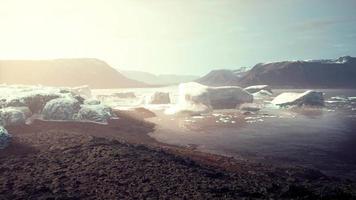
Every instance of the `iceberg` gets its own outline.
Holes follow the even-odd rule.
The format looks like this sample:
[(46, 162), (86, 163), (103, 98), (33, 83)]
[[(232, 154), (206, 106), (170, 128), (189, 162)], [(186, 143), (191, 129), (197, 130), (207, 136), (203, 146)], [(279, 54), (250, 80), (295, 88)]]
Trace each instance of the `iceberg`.
[(171, 102), (170, 98), (169, 93), (161, 92), (155, 92), (151, 97), (150, 102), (148, 103), (153, 104), (170, 104)]
[(25, 121), (34, 117), (38, 117), (45, 120), (78, 120), (100, 122), (105, 122), (112, 117), (116, 115), (111, 110), (111, 108), (105, 105), (102, 105), (98, 99), (85, 98), (91, 96), (91, 92), (88, 86), (73, 88), (60, 88), (36, 86), (4, 85), (0, 85), (0, 126), (5, 126), (23, 124), (27, 122)]
[(352, 102), (356, 102), (356, 97), (348, 97), (348, 100)]
[(289, 92), (283, 93), (274, 98), (271, 103), (275, 105), (282, 106), (294, 106), (292, 105), (301, 106), (305, 105), (316, 106), (324, 106), (324, 94), (321, 92), (310, 90), (309, 90), (302, 93), (291, 93)]
[(179, 91), (178, 102), (175, 106), (171, 108), (166, 111), (167, 114), (173, 114), (179, 112), (200, 113), (205, 113), (215, 109), (235, 109), (237, 105), (253, 101), (253, 96), (239, 87), (235, 86), (209, 87), (195, 82), (191, 82), (187, 83), (183, 83), (179, 85)]
[(58, 98), (62, 96), (69, 95), (67, 94), (61, 94), (58, 88), (54, 88), (38, 86), (22, 86), (13, 85), (9, 86), (0, 88), (0, 96), (2, 100), (2, 107), (28, 107), (32, 113), (40, 113), (47, 102), (53, 99)]
[(11, 139), (11, 136), (4, 127), (0, 126), (0, 150), (3, 149), (5, 149), (8, 145)]
[(99, 104), (101, 105), (82, 105), (80, 110), (79, 111), (77, 116), (77, 120), (85, 121), (89, 121), (105, 123), (112, 117), (113, 117), (113, 113), (111, 108), (107, 106), (103, 105)]
[(31, 111), (33, 113), (40, 113), (44, 107), (47, 102), (53, 99), (59, 98), (61, 96), (54, 94), (27, 94), (29, 95), (25, 95), (9, 100), (7, 104), (6, 102), (6, 107), (28, 107)]
[(0, 109), (0, 125), (3, 126), (9, 126), (16, 125), (25, 124), (27, 118), (25, 113), (23, 112), (26, 110), (20, 110), (24, 108), (14, 108), (8, 107), (10, 108), (6, 108)]
[(244, 90), (252, 94), (258, 92), (259, 92), (263, 90), (269, 92), (269, 93), (273, 93), (271, 87), (268, 85), (253, 85), (255, 86), (251, 86), (244, 88)]
[(272, 93), (266, 90), (261, 90), (252, 94), (253, 95), (255, 99), (264, 99), (269, 97), (273, 95)]
[(75, 119), (75, 115), (80, 109), (80, 104), (76, 99), (72, 98), (58, 98), (50, 101), (46, 104), (42, 112), (44, 119), (49, 120), (73, 120)]
[(92, 93), (90, 87), (86, 85), (82, 86), (81, 86), (70, 88), (70, 91), (75, 94), (85, 98), (90, 98), (92, 97)]

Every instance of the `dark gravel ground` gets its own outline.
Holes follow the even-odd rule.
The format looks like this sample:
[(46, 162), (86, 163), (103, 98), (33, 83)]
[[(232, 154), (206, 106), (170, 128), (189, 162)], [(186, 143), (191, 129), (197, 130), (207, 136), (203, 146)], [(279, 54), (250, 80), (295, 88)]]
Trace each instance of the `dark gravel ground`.
[[(122, 122), (113, 123), (106, 126), (97, 124), (46, 122), (39, 121), (30, 126), (16, 127), (7, 128), (14, 136), (11, 146), (7, 149), (0, 152), (0, 199), (331, 199), (356, 199), (355, 184), (349, 181), (342, 181), (327, 177), (319, 172), (302, 168), (281, 168), (246, 162), (234, 162), (230, 166), (226, 166), (228, 158), (218, 157), (181, 150), (160, 145), (154, 142), (139, 144), (147, 137), (144, 130), (150, 131), (152, 127), (142, 122), (137, 123), (131, 130), (129, 126), (122, 127)], [(130, 132), (132, 136), (124, 140), (124, 136)]]

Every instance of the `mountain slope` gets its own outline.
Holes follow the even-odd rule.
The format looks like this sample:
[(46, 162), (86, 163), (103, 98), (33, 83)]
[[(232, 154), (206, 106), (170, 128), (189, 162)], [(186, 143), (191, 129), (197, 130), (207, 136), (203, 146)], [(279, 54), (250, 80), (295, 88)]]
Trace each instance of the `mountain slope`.
[(239, 85), (239, 77), (240, 71), (236, 72), (232, 70), (227, 70), (223, 69), (221, 70), (214, 70), (210, 72), (206, 75), (196, 80), (195, 81), (204, 85), (213, 86), (232, 86)]
[(356, 88), (356, 58), (348, 56), (344, 56), (337, 59), (329, 60), (292, 61), (275, 62), (264, 64), (256, 64), (247, 74), (240, 78), (239, 83), (240, 85), (244, 86), (260, 84), (266, 84), (276, 88)]
[(202, 84), (212, 86), (219, 86), (234, 85), (246, 87), (253, 85), (269, 85), (275, 88), (356, 88), (356, 57), (344, 56), (337, 59), (316, 60), (302, 61), (287, 61), (267, 63), (262, 63), (255, 65), (252, 69), (244, 68), (236, 70), (214, 70), (196, 81)]
[(77, 59), (66, 59), (44, 60), (4, 60), (0, 61), (0, 83), (34, 85), (39, 84), (49, 86), (67, 86), (71, 87), (81, 85), (88, 85), (92, 88), (112, 88), (135, 87), (143, 87), (147, 84), (127, 78), (103, 61), (97, 59), (87, 58), (79, 58)]
[(149, 84), (156, 85), (165, 85), (176, 84), (184, 82), (189, 82), (198, 78), (200, 77), (189, 75), (179, 75), (169, 74), (157, 75), (146, 72), (136, 71), (120, 70), (121, 73), (127, 77), (136, 80)]

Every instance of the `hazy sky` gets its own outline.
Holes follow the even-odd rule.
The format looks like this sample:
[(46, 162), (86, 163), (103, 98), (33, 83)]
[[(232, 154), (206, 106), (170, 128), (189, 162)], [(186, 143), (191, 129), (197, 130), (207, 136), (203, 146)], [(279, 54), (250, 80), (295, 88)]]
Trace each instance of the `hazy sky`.
[(157, 73), (202, 74), (217, 68), (229, 68), (234, 69), (244, 66), (251, 66), (259, 62), (321, 58), (335, 58), (342, 55), (356, 56), (356, 0), (167, 0), (6, 0), (0, 0), (0, 59), (33, 59), (71, 57), (94, 57), (102, 59), (118, 69), (139, 70)]

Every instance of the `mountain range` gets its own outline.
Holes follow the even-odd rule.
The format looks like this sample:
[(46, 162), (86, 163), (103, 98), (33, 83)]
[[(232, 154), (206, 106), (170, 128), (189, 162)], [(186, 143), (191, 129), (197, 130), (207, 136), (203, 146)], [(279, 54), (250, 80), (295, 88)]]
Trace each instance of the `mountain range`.
[(215, 86), (232, 85), (245, 86), (265, 84), (273, 87), (274, 88), (356, 88), (356, 57), (344, 56), (336, 59), (313, 60), (299, 61), (288, 61), (265, 63), (261, 63), (256, 65), (249, 70), (242, 73), (236, 74), (236, 71), (232, 70), (214, 70), (201, 78), (196, 80), (198, 82), (207, 85)]
[(91, 58), (59, 59), (49, 60), (0, 60), (0, 83), (15, 84), (35, 85), (39, 84), (49, 86), (62, 86), (71, 87), (83, 85), (88, 85), (93, 89), (140, 87), (149, 87), (161, 85), (170, 85), (185, 82), (195, 81), (205, 85), (214, 86), (224, 86), (233, 85), (245, 87), (252, 85), (269, 85), (274, 88), (356, 88), (356, 57), (344, 56), (336, 59), (289, 61), (262, 63), (257, 64), (251, 68), (241, 68), (234, 70), (227, 70), (223, 69), (215, 70), (200, 78), (195, 76), (177, 75), (155, 75), (150, 73), (137, 71), (118, 71), (102, 60)]
[(131, 79), (137, 80), (151, 85), (171, 85), (185, 82), (189, 82), (199, 78), (198, 76), (188, 75), (182, 75), (168, 74), (156, 75), (151, 73), (139, 71), (138, 71), (119, 70), (123, 75)]

